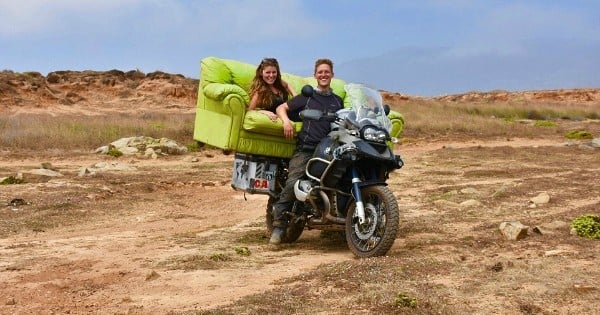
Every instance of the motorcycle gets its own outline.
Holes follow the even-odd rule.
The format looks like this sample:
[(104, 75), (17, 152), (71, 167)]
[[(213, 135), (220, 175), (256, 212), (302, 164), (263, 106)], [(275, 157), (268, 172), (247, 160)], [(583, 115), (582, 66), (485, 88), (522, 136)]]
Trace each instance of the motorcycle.
[[(305, 229), (313, 229), (344, 232), (347, 244), (355, 256), (362, 258), (381, 256), (386, 254), (394, 243), (399, 227), (399, 209), (397, 201), (386, 183), (390, 173), (404, 165), (400, 156), (395, 154), (391, 148), (397, 140), (390, 137), (391, 123), (387, 116), (389, 106), (383, 105), (382, 98), (378, 91), (361, 84), (346, 84), (344, 88), (352, 106), (340, 110), (332, 114), (325, 114), (318, 110), (304, 110), (300, 115), (303, 121), (324, 119), (331, 122), (331, 132), (317, 146), (313, 156), (306, 165), (305, 178), (296, 181), (294, 188), (296, 200), (292, 208), (287, 214), (288, 224), (282, 242), (289, 243), (296, 241)], [(241, 156), (234, 163), (234, 180), (233, 187), (253, 193), (269, 194), (266, 212), (266, 223), (269, 234), (273, 228), (273, 206), (285, 184), (287, 176), (287, 160), (268, 158)], [(251, 174), (247, 183), (235, 185), (236, 175), (239, 182), (239, 174)], [(307, 97), (313, 94), (312, 86), (307, 85), (301, 91)]]

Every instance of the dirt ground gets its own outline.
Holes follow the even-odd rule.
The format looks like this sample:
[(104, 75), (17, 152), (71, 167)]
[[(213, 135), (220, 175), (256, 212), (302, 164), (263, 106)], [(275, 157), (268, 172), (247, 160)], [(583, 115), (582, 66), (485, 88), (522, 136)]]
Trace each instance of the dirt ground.
[[(55, 178), (33, 177), (25, 184), (0, 185), (0, 314), (554, 314), (600, 314), (600, 247), (598, 241), (571, 235), (570, 221), (582, 214), (600, 214), (600, 149), (588, 146), (584, 140), (568, 142), (560, 135), (534, 139), (473, 139), (466, 135), (454, 138), (414, 140), (396, 147), (396, 152), (404, 158), (405, 166), (391, 175), (388, 183), (398, 200), (401, 212), (400, 233), (387, 256), (370, 259), (356, 259), (339, 236), (306, 230), (296, 243), (270, 247), (263, 218), (268, 197), (235, 191), (230, 186), (233, 157), (213, 149), (176, 156), (161, 156), (156, 160), (123, 156), (119, 158), (79, 151), (10, 151), (0, 148), (0, 178), (38, 169), (44, 164), (62, 175)], [(3, 115), (45, 112), (55, 115), (94, 115), (103, 111), (112, 112), (153, 110), (194, 113), (198, 81), (175, 75), (118, 71), (98, 72), (59, 71), (52, 74), (0, 72), (0, 111)], [(514, 95), (520, 99), (568, 100), (598, 103), (600, 89), (569, 91), (543, 91)], [(526, 238), (508, 241), (499, 231), (501, 222), (518, 221), (530, 227)], [(472, 93), (450, 97), (479, 102), (491, 99), (505, 101), (513, 95), (500, 91), (486, 94)], [(584, 129), (600, 135), (600, 122), (571, 121), (569, 130)], [(80, 169), (102, 163), (109, 167), (79, 177)], [(543, 192), (551, 198), (546, 204), (531, 201)], [(386, 98), (400, 102), (410, 97), (396, 94)]]
[[(266, 196), (245, 194), (230, 188), (232, 157), (214, 149), (152, 160), (128, 157), (115, 158), (84, 152), (54, 153), (0, 152), (0, 177), (37, 168), (45, 161), (64, 176), (43, 182), (0, 186), (0, 314), (134, 314), (201, 313), (216, 308), (225, 313), (240, 313), (262, 304), (256, 313), (392, 313), (393, 294), (404, 290), (419, 300), (419, 309), (401, 310), (397, 313), (554, 314), (600, 314), (600, 246), (596, 241), (570, 235), (570, 221), (579, 214), (600, 212), (600, 151), (576, 144), (566, 145), (564, 138), (486, 140), (400, 145), (396, 149), (407, 165), (393, 174), (389, 183), (401, 206), (401, 232), (387, 257), (365, 260), (364, 270), (374, 270), (382, 264), (399, 266), (405, 273), (399, 277), (397, 269), (386, 269), (380, 283), (361, 283), (340, 286), (334, 272), (328, 281), (314, 272), (345, 264), (356, 267), (364, 263), (353, 257), (343, 241), (322, 236), (318, 231), (305, 231), (297, 243), (278, 247), (269, 246), (264, 224)], [(269, 309), (269, 296), (309, 282), (333, 296), (344, 292), (356, 300), (324, 299), (322, 293), (297, 295), (313, 306), (287, 311)], [(518, 221), (531, 227), (527, 237), (518, 241), (505, 240), (497, 228), (503, 221)], [(118, 163), (131, 168), (119, 171), (98, 171), (95, 175), (78, 176), (80, 169), (100, 162)], [(529, 200), (544, 191), (550, 195), (549, 203), (536, 205)], [(361, 293), (378, 294), (357, 308)], [(387, 295), (373, 288), (374, 284), (386, 289)]]

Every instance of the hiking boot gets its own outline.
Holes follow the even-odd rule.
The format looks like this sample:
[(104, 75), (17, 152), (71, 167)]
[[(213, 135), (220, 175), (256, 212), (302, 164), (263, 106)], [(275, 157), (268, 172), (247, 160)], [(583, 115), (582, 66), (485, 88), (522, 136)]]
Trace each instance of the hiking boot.
[(283, 228), (279, 227), (274, 227), (272, 232), (271, 237), (269, 241), (270, 244), (274, 244), (277, 245), (281, 243), (285, 233), (285, 231)]

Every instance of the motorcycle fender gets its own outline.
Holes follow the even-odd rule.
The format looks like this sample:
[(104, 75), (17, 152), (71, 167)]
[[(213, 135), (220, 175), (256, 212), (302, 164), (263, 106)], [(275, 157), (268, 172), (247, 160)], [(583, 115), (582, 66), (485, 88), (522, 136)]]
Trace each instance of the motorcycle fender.
[(385, 181), (379, 180), (368, 180), (370, 181), (366, 181), (360, 182), (358, 184), (359, 188), (363, 188), (364, 187), (381, 185), (382, 186), (388, 186), (388, 185)]

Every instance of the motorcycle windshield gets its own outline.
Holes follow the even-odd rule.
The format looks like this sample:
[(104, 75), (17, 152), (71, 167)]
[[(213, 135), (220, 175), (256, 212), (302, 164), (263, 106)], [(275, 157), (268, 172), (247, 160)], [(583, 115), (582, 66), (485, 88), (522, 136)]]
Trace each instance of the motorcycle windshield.
[(347, 96), (350, 100), (351, 107), (342, 111), (348, 112), (343, 115), (347, 119), (353, 120), (355, 124), (361, 128), (367, 125), (372, 125), (386, 130), (390, 133), (392, 125), (388, 117), (386, 116), (381, 95), (378, 91), (362, 84), (350, 83), (344, 86)]

